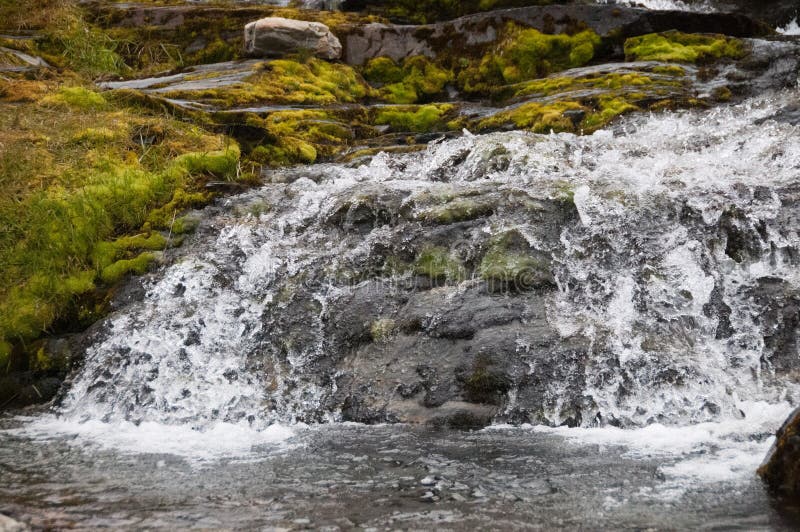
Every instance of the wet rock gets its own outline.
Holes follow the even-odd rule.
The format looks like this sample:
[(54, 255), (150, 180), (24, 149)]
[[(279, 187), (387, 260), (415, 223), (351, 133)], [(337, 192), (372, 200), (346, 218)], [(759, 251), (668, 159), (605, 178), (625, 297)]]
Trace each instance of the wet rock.
[(758, 473), (773, 494), (795, 503), (800, 502), (800, 409), (796, 409), (777, 432), (776, 441), (760, 468), (758, 469)]
[(320, 23), (294, 20), (278, 17), (268, 17), (250, 23), (245, 26), (245, 51), (247, 55), (257, 57), (280, 57), (288, 54), (306, 50), (321, 58), (331, 60), (338, 59), (342, 52), (342, 46), (337, 37), (331, 33), (328, 27)]
[(761, 0), (757, 2), (750, 0), (717, 0), (711, 3), (718, 9), (733, 11), (744, 14), (755, 19), (762, 20), (773, 26), (784, 25), (800, 14), (800, 4), (795, 0)]

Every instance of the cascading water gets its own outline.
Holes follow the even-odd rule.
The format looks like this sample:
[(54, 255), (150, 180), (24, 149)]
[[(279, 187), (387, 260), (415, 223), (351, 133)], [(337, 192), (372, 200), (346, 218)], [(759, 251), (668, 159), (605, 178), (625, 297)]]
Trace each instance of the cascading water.
[[(797, 97), (792, 92), (706, 113), (676, 113), (628, 121), (615, 130), (585, 136), (512, 133), (464, 137), (431, 145), (425, 153), (398, 156), (380, 155), (363, 165), (320, 165), (276, 176), (278, 183), (227, 201), (175, 263), (146, 281), (146, 295), (105, 322), (60, 407), (61, 424), (87, 422), (184, 425), (204, 432), (220, 423), (262, 429), (275, 422), (342, 420), (342, 403), (336, 379), (346, 370), (340, 345), (329, 338), (336, 304), (375, 280), (397, 291), (414, 273), (373, 273), (376, 249), (395, 248), (413, 222), (396, 220), (403, 216), (420, 219), (420, 196), (452, 196), (481, 187), (504, 192), (533, 191), (539, 197), (571, 195), (578, 217), (559, 226), (558, 244), (542, 242), (536, 231), (541, 221), (495, 211), (470, 230), (479, 237), (454, 244), (463, 255), (481, 253), (481, 235), (503, 234), (510, 229), (526, 237), (533, 248), (551, 253), (556, 290), (546, 293), (546, 319), (564, 341), (578, 336), (589, 342), (582, 359), (556, 359), (567, 378), (546, 382), (540, 397), (542, 412), (522, 419), (559, 426), (578, 408), (580, 425), (644, 426), (652, 423), (683, 424), (741, 418), (746, 401), (794, 402), (796, 390), (791, 378), (798, 356), (789, 309), (797, 297), (797, 224), (790, 210), (800, 182), (800, 143), (795, 126), (766, 119)], [(518, 382), (540, 373), (531, 343), (519, 338), (520, 370), (495, 420), (511, 419), (520, 405)], [(403, 198), (381, 214), (386, 220), (352, 230), (337, 241), (331, 226), (357, 224), (360, 199), (398, 194)], [(478, 269), (467, 267), (458, 281), (435, 289), (451, 297), (480, 281)], [(516, 298), (517, 293), (494, 295), (499, 305)], [(332, 224), (346, 205), (347, 220)]]
[[(67, 432), (80, 435), (72, 444), (100, 443), (111, 449), (196, 456), (218, 445), (223, 456), (250, 456), (255, 447), (289, 437), (285, 425), (358, 419), (366, 411), (373, 421), (410, 421), (447, 408), (490, 408), (496, 426), (476, 437), (513, 441), (532, 456), (560, 456), (561, 447), (546, 438), (567, 437), (592, 457), (609, 445), (626, 449), (585, 467), (658, 463), (624, 495), (598, 488), (596, 504), (611, 515), (626, 504), (667, 504), (699, 489), (699, 509), (709, 495), (694, 482), (733, 482), (738, 494), (753, 494), (749, 478), (770, 443), (770, 435), (797, 401), (797, 312), (800, 295), (797, 202), (800, 197), (800, 137), (798, 127), (780, 117), (799, 100), (795, 89), (715, 110), (672, 113), (622, 120), (614, 129), (585, 136), (512, 132), (436, 141), (422, 153), (378, 156), (348, 164), (327, 164), (274, 172), (269, 184), (210, 209), (196, 236), (168, 259), (172, 263), (145, 279), (143, 294), (93, 330), (85, 359), (54, 416), (40, 416), (7, 434), (48, 439)], [(384, 449), (385, 427), (351, 437), (344, 426), (346, 448), (366, 451), (295, 459), (291, 468), (311, 467), (303, 486), (312, 485), (346, 454), (349, 467), (399, 451), (393, 443)], [(476, 481), (472, 497), (491, 496), (505, 513), (506, 496), (587, 489), (523, 483), (510, 472)], [(486, 260), (503, 244), (505, 270), (525, 255), (521, 268), (495, 290), (487, 288)], [(437, 454), (424, 467), (447, 477), (469, 474)], [(431, 442), (395, 463), (413, 464), (438, 444)], [(477, 379), (501, 379), (490, 391), (470, 385)], [(581, 472), (537, 472), (555, 478), (580, 478)], [(390, 480), (369, 489), (399, 489)], [(499, 369), (495, 348), (510, 362)]]

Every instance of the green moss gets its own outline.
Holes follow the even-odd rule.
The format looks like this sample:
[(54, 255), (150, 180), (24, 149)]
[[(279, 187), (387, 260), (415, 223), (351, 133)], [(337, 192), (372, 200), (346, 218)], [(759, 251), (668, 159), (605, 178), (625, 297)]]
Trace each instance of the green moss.
[(492, 215), (496, 206), (494, 202), (490, 201), (481, 201), (468, 198), (456, 198), (442, 205), (438, 205), (422, 209), (417, 215), (418, 218), (426, 222), (440, 224), (448, 224), (475, 219)]
[(429, 132), (437, 130), (447, 129), (447, 116), (457, 108), (451, 104), (430, 104), (421, 106), (388, 108), (379, 110), (375, 118), (375, 124), (382, 125), (390, 125), (394, 130), (414, 132)]
[(482, 130), (499, 128), (506, 124), (510, 123), (519, 128), (529, 129), (537, 133), (560, 132), (575, 130), (574, 123), (569, 117), (563, 114), (567, 111), (587, 111), (586, 107), (575, 101), (559, 101), (548, 104), (533, 102), (525, 104), (510, 110), (504, 111), (479, 122), (478, 129)]
[(148, 235), (142, 234), (122, 237), (113, 241), (105, 241), (97, 243), (92, 252), (92, 261), (96, 269), (100, 271), (109, 266), (122, 256), (127, 254), (132, 251), (148, 250), (152, 251), (163, 250), (167, 245), (167, 241), (165, 237), (159, 233), (153, 232)]
[(97, 128), (87, 128), (79, 132), (72, 137), (73, 142), (84, 143), (91, 145), (101, 145), (116, 141), (120, 138), (120, 134), (107, 127), (99, 127)]
[(539, 272), (543, 266), (541, 262), (529, 256), (518, 253), (509, 252), (498, 247), (494, 247), (484, 256), (479, 269), (481, 277), (485, 280), (491, 280), (512, 282), (518, 279), (532, 271)]
[(156, 257), (151, 253), (145, 252), (132, 259), (126, 259), (120, 260), (106, 267), (101, 271), (100, 278), (107, 284), (113, 284), (117, 282), (126, 275), (131, 274), (142, 274), (146, 272), (149, 266)]
[(369, 61), (364, 68), (364, 78), (371, 83), (384, 85), (388, 84), (401, 82), (405, 76), (402, 68), (397, 65), (395, 61), (388, 57), (377, 57)]
[(368, 81), (381, 86), (379, 93), (380, 98), (391, 103), (404, 104), (410, 104), (428, 100), (442, 93), (448, 83), (452, 82), (454, 78), (452, 71), (441, 68), (422, 55), (404, 59), (402, 67), (397, 66), (390, 58), (380, 57), (372, 60), (365, 66), (365, 76)]
[(628, 73), (624, 74), (614, 73), (609, 74), (584, 76), (579, 77), (557, 76), (522, 83), (514, 87), (514, 97), (521, 97), (533, 95), (547, 96), (567, 92), (591, 89), (616, 90), (625, 89), (639, 89), (652, 87), (655, 82), (651, 77), (637, 73)]
[(91, 78), (107, 75), (118, 75), (127, 71), (126, 65), (117, 52), (118, 43), (105, 32), (84, 20), (80, 10), (73, 9), (60, 15), (60, 20), (53, 20), (43, 32), (42, 38), (36, 43), (36, 51), (59, 66), (66, 66), (77, 72)]
[(439, 247), (426, 247), (421, 252), (415, 261), (413, 268), (415, 274), (425, 276), (435, 280), (442, 280), (457, 281), (465, 278), (465, 270), (460, 260), (452, 256), (447, 248)]
[(591, 31), (585, 31), (572, 35), (562, 34), (552, 35), (544, 34), (534, 29), (523, 29), (511, 23), (505, 29), (503, 38), (498, 44), (496, 49), (477, 62), (473, 62), (458, 74), (459, 87), (467, 93), (491, 94), (497, 91), (499, 87), (536, 78), (544, 77), (554, 72), (584, 65), (593, 59), (596, 50), (601, 44), (600, 36)]
[(546, 260), (539, 258), (529, 251), (527, 241), (516, 231), (509, 231), (494, 238), (490, 247), (482, 259), (478, 269), (481, 278), (489, 282), (490, 289), (504, 289), (528, 290), (534, 287), (552, 280), (550, 265)]
[(43, 101), (44, 103), (63, 104), (82, 110), (98, 110), (105, 107), (109, 104), (102, 95), (94, 91), (81, 87), (66, 87), (59, 90), (56, 94), (46, 97)]
[(208, 175), (220, 179), (233, 179), (237, 175), (240, 152), (238, 146), (232, 144), (225, 149), (211, 152), (193, 153), (184, 154), (177, 157), (172, 163), (169, 171), (181, 173), (187, 172), (191, 175)]
[(670, 31), (665, 33), (644, 35), (627, 39), (624, 46), (627, 61), (649, 61), (682, 62), (690, 63), (705, 62), (715, 59), (726, 58), (738, 59), (744, 56), (746, 50), (741, 40), (721, 35), (687, 34), (675, 31)]
[(727, 87), (716, 87), (712, 92), (712, 98), (719, 102), (728, 102), (733, 96), (732, 91)]
[(172, 197), (166, 204), (158, 208), (154, 209), (148, 214), (146, 222), (148, 227), (158, 228), (167, 230), (172, 228), (174, 219), (175, 221), (179, 213), (188, 209), (203, 206), (209, 201), (209, 194), (201, 192), (189, 192), (182, 188), (178, 188), (173, 192)]
[(313, 57), (304, 62), (287, 59), (274, 60), (264, 63), (263, 70), (255, 73), (242, 82), (231, 86), (195, 91), (167, 91), (164, 96), (202, 101), (212, 105), (229, 108), (260, 103), (329, 105), (337, 103), (347, 103), (359, 101), (371, 93), (371, 89), (355, 70), (349, 65), (330, 63)]
[(250, 154), (250, 158), (257, 163), (278, 166), (300, 163), (312, 163), (321, 158), (330, 157), (344, 150), (354, 138), (354, 132), (349, 122), (358, 125), (358, 117), (352, 116), (338, 117), (332, 112), (317, 110), (276, 111), (263, 119), (251, 117), (246, 121), (248, 125), (263, 129), (267, 138), (265, 143), (254, 147)]
[(219, 63), (236, 59), (238, 55), (237, 50), (229, 43), (217, 37), (215, 40), (201, 50), (187, 57), (186, 62), (191, 65)]
[(398, 327), (395, 321), (396, 320), (383, 318), (373, 322), (370, 327), (370, 333), (374, 342), (379, 343), (386, 343), (395, 335)]
[(651, 71), (656, 74), (668, 75), (669, 76), (682, 77), (686, 75), (686, 71), (684, 68), (677, 65), (662, 65), (651, 68)]
[(610, 122), (619, 115), (629, 112), (639, 110), (637, 106), (622, 98), (604, 97), (599, 100), (597, 110), (586, 117), (583, 122), (583, 126), (585, 130), (590, 131), (602, 127)]

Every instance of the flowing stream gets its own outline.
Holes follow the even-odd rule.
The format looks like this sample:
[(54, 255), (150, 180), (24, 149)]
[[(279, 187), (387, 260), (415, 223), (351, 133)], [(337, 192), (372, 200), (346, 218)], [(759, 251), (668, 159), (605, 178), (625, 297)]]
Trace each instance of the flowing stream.
[[(497, 527), (684, 528), (702, 523), (716, 528), (779, 529), (792, 526), (772, 508), (753, 472), (772, 443), (772, 434), (798, 401), (797, 301), (800, 294), (800, 217), (800, 130), (789, 109), (797, 109), (800, 92), (792, 90), (713, 110), (633, 117), (589, 136), (511, 132), (436, 141), (421, 153), (378, 156), (348, 164), (311, 166), (270, 175), (274, 182), (208, 209), (196, 234), (166, 258), (170, 264), (143, 279), (140, 293), (91, 333), (86, 358), (54, 412), (0, 420), (0, 511), (42, 527), (180, 528), (184, 527), (445, 528)], [(534, 249), (551, 257), (552, 289), (541, 294), (541, 323), (555, 330), (556, 343), (581, 338), (581, 356), (569, 358), (554, 350), (555, 371), (530, 399), (529, 378), (544, 371), (534, 336), (517, 335), (515, 343), (521, 365), (509, 372), (511, 383), (490, 427), (473, 433), (404, 426), (347, 424), (339, 377), (345, 366), (329, 333), (342, 301), (376, 279), (394, 289), (415, 277), (406, 270), (368, 275), (377, 249), (396, 248), (430, 211), (430, 197), (463, 198), (492, 193), (558, 199), (577, 215), (553, 225), (554, 238), (545, 238), (540, 228), (551, 221), (496, 208), (449, 248), (466, 259), (457, 280), (430, 292), (452, 299), (481, 281), (469, 261), (493, 237), (512, 230)], [(357, 206), (386, 197), (401, 198), (362, 223)], [(519, 295), (504, 293), (492, 301), (514, 301)]]

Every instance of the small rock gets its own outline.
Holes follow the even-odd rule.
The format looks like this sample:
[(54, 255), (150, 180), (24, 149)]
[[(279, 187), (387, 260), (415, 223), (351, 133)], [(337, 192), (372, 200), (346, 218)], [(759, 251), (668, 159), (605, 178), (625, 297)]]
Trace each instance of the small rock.
[(439, 501), (440, 497), (433, 492), (431, 491), (427, 491), (419, 498), (423, 502), (430, 502), (430, 503)]
[(420, 481), (420, 484), (424, 486), (432, 486), (436, 484), (436, 478), (431, 476), (427, 476)]
[(310, 50), (318, 57), (329, 60), (339, 59), (342, 52), (342, 46), (339, 40), (329, 29), (326, 25), (319, 23), (294, 20), (278, 17), (269, 17), (247, 24), (245, 28), (245, 51), (248, 55), (256, 57), (280, 57), (303, 50)]

